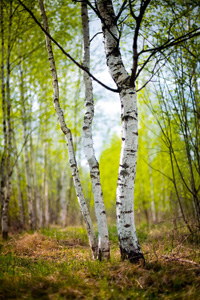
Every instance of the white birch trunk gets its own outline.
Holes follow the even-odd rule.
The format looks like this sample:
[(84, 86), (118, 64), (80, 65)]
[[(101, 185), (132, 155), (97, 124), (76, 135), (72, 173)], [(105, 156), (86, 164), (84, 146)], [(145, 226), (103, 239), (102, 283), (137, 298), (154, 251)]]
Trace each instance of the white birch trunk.
[(2, 237), (7, 240), (8, 235), (8, 231), (7, 216), (5, 204), (6, 196), (6, 170), (5, 165), (6, 161), (7, 143), (7, 137), (6, 116), (6, 109), (5, 88), (4, 67), (4, 23), (3, 4), (1, 0), (1, 86), (2, 102), (3, 122), (3, 129), (4, 143), (4, 147), (1, 160), (1, 189), (0, 193), (1, 199), (1, 221)]
[[(37, 166), (36, 168), (37, 162), (37, 148), (35, 151), (33, 167), (34, 181), (34, 195), (36, 203), (37, 219), (36, 225), (40, 227), (38, 228), (42, 228), (43, 226), (43, 218), (42, 220), (43, 214), (43, 207), (42, 203), (43, 199), (42, 200), (40, 189), (38, 185), (37, 170)], [(38, 135), (38, 143), (39, 145), (39, 140), (42, 138)]]
[[(3, 20), (1, 22), (2, 26), (2, 81), (3, 115), (4, 139), (5, 144), (4, 145), (4, 151), (2, 159), (3, 167), (4, 169), (2, 173), (2, 177), (4, 182), (3, 185), (3, 195), (4, 193), (2, 204), (2, 234), (3, 238), (7, 239), (8, 235), (8, 208), (10, 199), (11, 191), (11, 182), (12, 178), (11, 165), (11, 156), (12, 146), (11, 139), (12, 141), (11, 119), (10, 115), (11, 113), (10, 90), (10, 57), (11, 49), (10, 45), (11, 39), (12, 14), (12, 2), (10, 2), (9, 17), (8, 37), (7, 56), (7, 89), (6, 106), (5, 104), (4, 78), (4, 61), (3, 63), (4, 55), (4, 35)], [(5, 154), (7, 154), (7, 164), (6, 166), (8, 170), (5, 170)], [(2, 20), (3, 18), (3, 8), (1, 5), (1, 14)], [(6, 124), (6, 108), (7, 106), (7, 127)], [(8, 172), (6, 176), (6, 171)]]
[(138, 139), (138, 126), (136, 97), (136, 93), (133, 88), (130, 88), (125, 91), (125, 95), (122, 94), (122, 91), (120, 94), (122, 106), (122, 142), (120, 158), (120, 163), (118, 175), (117, 194), (117, 223), (119, 240), (122, 259), (128, 258), (132, 262), (138, 261), (143, 257), (136, 233), (134, 217), (134, 212), (133, 199), (135, 180), (137, 159)]
[(23, 229), (24, 227), (24, 212), (23, 199), (21, 187), (20, 183), (20, 179), (19, 166), (17, 160), (15, 166), (16, 167), (16, 171), (17, 183), (18, 201), (19, 210), (20, 220), (20, 229)]
[(39, 190), (36, 190), (36, 200), (37, 216), (37, 220), (39, 228), (43, 228), (44, 227), (43, 224), (43, 212), (42, 214), (43, 210), (42, 201), (41, 197), (40, 192)]
[[(17, 195), (18, 199), (19, 213), (20, 225), (20, 229), (23, 229), (24, 227), (25, 220), (24, 216), (24, 212), (23, 197), (22, 191), (20, 183), (20, 173), (18, 161), (17, 156), (18, 155), (17, 151), (17, 147), (16, 143), (15, 134), (13, 130), (13, 138), (14, 148), (14, 152), (16, 159), (15, 168), (16, 172), (17, 184)], [(13, 127), (14, 129), (14, 125), (13, 123)]]
[[(87, 159), (89, 165), (93, 191), (95, 207), (95, 212), (97, 220), (98, 228), (98, 251), (99, 261), (101, 258), (110, 259), (110, 250), (108, 232), (107, 222), (102, 190), (100, 180), (99, 164), (95, 156), (93, 144), (92, 129), (92, 125), (94, 113), (93, 89), (92, 85), (92, 81), (88, 74), (85, 72), (83, 73), (85, 88), (85, 112), (83, 128), (83, 138), (85, 155)], [(90, 70), (90, 50), (89, 27), (89, 23), (87, 5), (83, 1), (81, 4), (82, 27), (83, 29), (83, 41), (84, 45), (83, 52), (83, 66), (88, 70)]]
[[(12, 1), (10, 2), (9, 15), (9, 22), (8, 37), (7, 56), (7, 78), (6, 82), (7, 90), (7, 127), (8, 125), (7, 133), (8, 137), (7, 154), (7, 191), (6, 200), (7, 204), (6, 206), (8, 207), (10, 199), (11, 193), (11, 183), (12, 179), (11, 164), (12, 141), (12, 136), (11, 117), (11, 108), (10, 89), (10, 61), (11, 47), (10, 42), (11, 44), (11, 37), (12, 17)], [(7, 213), (8, 215), (8, 210)]]
[(25, 107), (24, 90), (23, 76), (23, 72), (21, 68), (20, 72), (21, 74), (21, 109), (22, 115), (23, 131), (24, 149), (24, 155), (25, 171), (26, 183), (27, 199), (28, 203), (29, 225), (32, 230), (36, 229), (35, 228), (35, 220), (33, 210), (32, 190), (31, 189), (31, 178), (30, 165), (28, 155), (27, 136), (27, 119)]
[(61, 183), (60, 200), (60, 207), (61, 205), (60, 212), (60, 223), (62, 227), (65, 227), (66, 225), (67, 206), (67, 198), (66, 200), (67, 187), (66, 180), (67, 182), (66, 173), (67, 168), (64, 168), (62, 172), (61, 179)]
[[(30, 161), (30, 173), (31, 177), (32, 195), (33, 210), (34, 222), (34, 229), (37, 229), (37, 219), (38, 215), (36, 199), (37, 198), (36, 193), (37, 193), (36, 189), (37, 189), (35, 177), (35, 170), (36, 158), (36, 154), (33, 145), (33, 139), (31, 134), (30, 136), (30, 154), (31, 152)], [(32, 109), (30, 109), (30, 113), (28, 114), (32, 115)], [(30, 128), (32, 128), (31, 123), (31, 119), (30, 122)]]
[(47, 226), (48, 227), (50, 223), (50, 212), (49, 197), (49, 189), (47, 177), (47, 174), (45, 174), (45, 187), (44, 191), (45, 207), (45, 226)]
[(49, 190), (48, 186), (47, 171), (47, 146), (46, 142), (43, 143), (44, 151), (44, 171), (43, 188), (43, 199), (45, 210), (45, 221), (44, 223), (47, 228), (49, 225), (50, 218), (49, 215)]
[[(69, 161), (72, 173), (73, 179), (78, 200), (83, 216), (86, 225), (90, 246), (92, 250), (94, 258), (97, 254), (97, 242), (95, 233), (84, 196), (82, 188), (80, 181), (78, 169), (74, 152), (74, 150), (71, 131), (67, 126), (64, 119), (64, 115), (59, 103), (59, 91), (57, 74), (56, 69), (51, 41), (47, 35), (45, 35), (46, 41), (46, 45), (49, 59), (53, 82), (53, 91), (54, 89), (53, 102), (54, 106), (58, 119), (59, 124), (61, 129), (65, 136), (67, 142), (68, 152)], [(45, 30), (49, 32), (48, 24), (43, 2), (42, 0), (39, 0), (39, 3), (42, 17)]]
[(132, 262), (140, 261), (144, 262), (144, 258), (137, 238), (134, 219), (134, 213), (133, 198), (137, 159), (138, 137), (138, 122), (137, 101), (135, 87), (130, 85), (130, 78), (123, 64), (118, 43), (118, 33), (117, 28), (114, 22), (115, 18), (115, 14), (111, 0), (97, 0), (98, 8), (102, 18), (102, 27), (104, 38), (107, 63), (111, 75), (119, 90), (121, 105), (122, 135), (122, 140), (118, 178), (116, 200), (117, 227), (122, 260), (127, 258)]
[[(37, 149), (36, 149), (34, 154), (33, 165), (33, 169), (34, 187), (34, 193), (36, 212), (36, 226), (40, 228), (44, 228), (43, 210), (44, 209), (43, 204), (43, 198), (41, 195), (42, 191), (40, 191), (40, 189), (38, 185), (37, 170)], [(38, 143), (41, 138), (38, 134)]]

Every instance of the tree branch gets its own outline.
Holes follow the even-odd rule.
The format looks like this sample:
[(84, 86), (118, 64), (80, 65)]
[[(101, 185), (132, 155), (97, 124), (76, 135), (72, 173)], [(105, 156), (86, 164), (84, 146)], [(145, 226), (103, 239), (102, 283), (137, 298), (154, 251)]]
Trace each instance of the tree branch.
[(119, 93), (119, 89), (115, 89), (111, 88), (105, 84), (103, 83), (94, 76), (85, 68), (73, 58), (70, 54), (66, 52), (58, 42), (46, 31), (37, 19), (33, 13), (21, 0), (17, 0), (25, 9), (31, 16), (34, 20), (36, 23), (41, 29), (53, 42), (63, 53), (65, 55), (75, 64), (81, 69), (87, 73), (92, 79), (102, 86), (108, 90), (113, 91), (111, 92)]
[(101, 32), (97, 32), (90, 40), (90, 44), (94, 38), (98, 35), (103, 34), (102, 30)]
[[(143, 0), (141, 3), (139, 16), (138, 17), (134, 17), (136, 21), (136, 27), (134, 35), (133, 44), (133, 65), (132, 72), (130, 78), (130, 83), (133, 87), (135, 84), (136, 74), (138, 63), (138, 58), (139, 56), (137, 52), (137, 44), (139, 32), (142, 20), (146, 10), (151, 0), (147, 0), (144, 2)], [(130, 4), (131, 10), (131, 14), (133, 13), (131, 5)]]
[(115, 18), (114, 24), (115, 23), (116, 24), (122, 13), (125, 8), (126, 5), (128, 0), (124, 0), (124, 1), (116, 17)]
[(192, 31), (177, 38), (176, 39), (172, 38), (167, 41), (162, 45), (158, 47), (148, 49), (140, 51), (138, 54), (138, 58), (141, 54), (149, 52), (153, 52), (157, 53), (159, 51), (164, 50), (173, 46), (177, 45), (194, 37), (200, 35), (200, 32), (196, 32), (199, 30), (200, 30), (200, 27), (197, 28)]

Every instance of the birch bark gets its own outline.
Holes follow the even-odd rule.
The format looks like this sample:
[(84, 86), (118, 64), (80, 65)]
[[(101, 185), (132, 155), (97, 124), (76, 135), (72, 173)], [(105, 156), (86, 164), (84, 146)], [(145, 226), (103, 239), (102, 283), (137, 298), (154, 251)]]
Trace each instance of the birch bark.
[[(110, 250), (108, 232), (107, 222), (102, 190), (100, 180), (99, 164), (95, 156), (93, 144), (92, 129), (92, 124), (94, 115), (94, 111), (93, 90), (92, 81), (88, 74), (84, 71), (83, 75), (85, 87), (85, 112), (83, 128), (83, 136), (85, 156), (86, 156), (89, 165), (95, 206), (95, 212), (97, 220), (98, 228), (98, 257), (100, 261), (101, 258), (110, 259)], [(89, 26), (88, 11), (86, 3), (82, 2), (81, 7), (82, 24), (83, 32), (83, 66), (90, 72), (90, 49)]]
[(102, 28), (104, 39), (107, 64), (112, 77), (119, 90), (121, 105), (122, 135), (122, 140), (121, 149), (116, 198), (116, 205), (117, 225), (119, 242), (122, 260), (127, 258), (132, 262), (136, 262), (140, 261), (144, 264), (144, 258), (137, 238), (134, 219), (133, 200), (134, 186), (136, 171), (138, 140), (138, 117), (136, 91), (134, 86), (130, 84), (130, 77), (125, 68), (122, 59), (119, 47), (119, 38), (115, 20), (116, 18), (111, 0), (98, 0), (97, 3), (102, 22)]
[[(15, 166), (17, 182), (17, 195), (18, 199), (19, 213), (20, 225), (20, 229), (23, 229), (24, 227), (25, 221), (24, 212), (23, 195), (20, 182), (20, 171), (18, 161), (18, 154), (16, 142), (15, 136), (15, 132), (13, 130), (12, 138), (13, 137), (14, 152), (15, 158)], [(14, 125), (13, 123), (13, 127), (14, 129)]]
[(67, 206), (66, 197), (67, 190), (67, 186), (66, 181), (67, 183), (66, 172), (67, 168), (65, 167), (62, 172), (61, 179), (61, 183), (60, 200), (60, 223), (62, 227), (65, 227), (66, 225)]
[(37, 215), (37, 220), (39, 228), (44, 228), (43, 217), (43, 209), (42, 198), (39, 190), (37, 188), (36, 193), (36, 206), (38, 214)]
[[(53, 102), (60, 126), (61, 129), (65, 136), (67, 142), (69, 161), (72, 173), (73, 179), (78, 200), (84, 220), (86, 225), (90, 246), (92, 250), (94, 259), (97, 255), (97, 242), (95, 233), (84, 196), (82, 188), (80, 181), (78, 169), (74, 152), (74, 150), (71, 131), (67, 126), (64, 119), (64, 115), (59, 102), (59, 90), (57, 74), (56, 68), (51, 41), (47, 35), (45, 35), (46, 41), (46, 45), (50, 64), (51, 74), (52, 72), (53, 88), (54, 93), (53, 96)], [(44, 7), (43, 0), (39, 0), (39, 2), (44, 28), (48, 33), (49, 31), (48, 23), (46, 13)]]
[(23, 200), (23, 196), (20, 183), (20, 175), (18, 162), (17, 160), (15, 164), (16, 172), (17, 182), (18, 198), (19, 211), (20, 217), (20, 229), (23, 229), (24, 227), (24, 209)]
[(8, 37), (7, 56), (7, 78), (6, 82), (7, 90), (7, 120), (8, 132), (7, 130), (8, 135), (8, 139), (7, 154), (8, 152), (7, 159), (7, 178), (8, 176), (7, 185), (7, 202), (9, 203), (11, 191), (11, 181), (12, 177), (11, 166), (11, 162), (12, 142), (12, 135), (11, 116), (11, 108), (10, 89), (10, 65), (11, 45), (11, 37), (12, 17), (12, 1), (10, 1), (9, 16), (9, 20)]
[(2, 0), (0, 4), (1, 6), (1, 84), (2, 102), (3, 122), (3, 132), (4, 146), (2, 155), (1, 160), (1, 189), (0, 193), (1, 199), (1, 217), (2, 237), (7, 240), (8, 234), (8, 230), (7, 217), (5, 209), (6, 191), (6, 169), (5, 165), (6, 163), (7, 143), (7, 137), (6, 116), (6, 107), (5, 88), (4, 67), (4, 16), (3, 5)]
[(44, 218), (45, 216), (45, 221), (44, 223), (47, 228), (49, 225), (50, 218), (49, 213), (49, 189), (48, 185), (47, 170), (47, 144), (44, 140), (43, 146), (44, 150), (44, 170), (43, 187), (43, 201), (45, 209), (45, 213)]
[(12, 139), (11, 118), (11, 114), (10, 83), (10, 61), (11, 45), (10, 47), (11, 39), (12, 15), (12, 1), (10, 2), (9, 15), (9, 19), (8, 36), (7, 57), (7, 75), (6, 84), (7, 90), (6, 88), (7, 94), (6, 100), (7, 112), (7, 144), (6, 148), (7, 156), (7, 175), (6, 192), (2, 212), (2, 229), (3, 237), (6, 238), (8, 237), (8, 208), (10, 200), (11, 192), (11, 182), (12, 178), (11, 165), (11, 159), (12, 143)]
[[(12, 178), (11, 165), (12, 138), (11, 119), (11, 112), (10, 89), (10, 68), (11, 38), (12, 16), (12, 1), (10, 1), (9, 14), (8, 38), (7, 43), (7, 70), (6, 89), (6, 106), (5, 103), (5, 91), (3, 91), (4, 87), (2, 87), (3, 105), (3, 113), (4, 133), (5, 131), (4, 140), (5, 144), (4, 145), (4, 151), (2, 160), (4, 160), (3, 165), (5, 169), (5, 159), (4, 154), (7, 158), (6, 163), (7, 170), (4, 169), (2, 176), (4, 179), (4, 199), (2, 207), (2, 232), (3, 238), (7, 239), (8, 235), (8, 208), (10, 199), (11, 191), (11, 182)], [(4, 32), (2, 31), (2, 41), (4, 45)], [(2, 55), (2, 64), (3, 62), (3, 58), (4, 46), (3, 44)], [(4, 74), (2, 74), (2, 80), (4, 86)], [(2, 69), (2, 73), (4, 73), (4, 66)], [(3, 6), (2, 8), (2, 18), (3, 16)], [(2, 29), (3, 31), (3, 19), (2, 21)], [(6, 110), (7, 107), (7, 112)], [(4, 176), (5, 173), (5, 178)], [(7, 120), (6, 119), (7, 116)], [(6, 122), (7, 121), (7, 125)]]
[[(31, 184), (32, 190), (31, 188), (32, 198), (33, 211), (34, 221), (34, 229), (37, 229), (38, 211), (37, 210), (36, 192), (37, 186), (36, 188), (35, 174), (34, 169), (35, 171), (35, 165), (36, 155), (35, 150), (33, 144), (33, 138), (31, 134), (30, 136), (30, 154), (31, 152), (30, 159), (30, 170), (31, 180)], [(32, 128), (32, 119), (30, 119), (30, 128)], [(31, 107), (29, 114), (31, 117), (32, 113), (32, 109)]]
[(21, 66), (20, 67), (20, 74), (21, 84), (20, 88), (21, 98), (21, 108), (22, 116), (23, 130), (24, 150), (25, 173), (26, 181), (26, 186), (28, 205), (29, 221), (29, 225), (32, 230), (35, 230), (36, 225), (35, 222), (35, 218), (33, 208), (33, 203), (31, 185), (31, 175), (29, 159), (28, 155), (27, 136), (27, 119), (25, 106), (24, 89), (23, 72)]

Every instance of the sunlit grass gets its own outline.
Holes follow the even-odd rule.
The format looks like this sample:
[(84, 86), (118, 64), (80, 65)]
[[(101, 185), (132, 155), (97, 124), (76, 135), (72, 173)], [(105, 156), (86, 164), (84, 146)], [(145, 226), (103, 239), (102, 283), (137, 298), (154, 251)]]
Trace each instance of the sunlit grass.
[(99, 299), (193, 299), (198, 299), (200, 292), (200, 254), (198, 238), (193, 238), (182, 230), (175, 232), (168, 227), (154, 228), (148, 231), (147, 227), (138, 230), (138, 234), (146, 260), (146, 268), (141, 268), (126, 261), (121, 263), (117, 240), (117, 232), (114, 225), (109, 229), (111, 245), (111, 261), (105, 262), (93, 261), (89, 247), (85, 230), (80, 227), (71, 227), (64, 229), (46, 229), (38, 232), (15, 235), (5, 242), (1, 241), (0, 270), (0, 299)]

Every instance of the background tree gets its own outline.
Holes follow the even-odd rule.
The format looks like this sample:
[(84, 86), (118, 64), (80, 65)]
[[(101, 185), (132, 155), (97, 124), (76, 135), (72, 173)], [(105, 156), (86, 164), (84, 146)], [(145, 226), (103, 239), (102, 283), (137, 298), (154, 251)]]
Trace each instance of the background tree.
[[(45, 181), (51, 188), (48, 195), (49, 224), (58, 224), (61, 205), (61, 175), (65, 166), (65, 158), (64, 147), (57, 147), (62, 144), (52, 107), (49, 105), (51, 94), (51, 77), (46, 67), (48, 62), (43, 41), (43, 34), (36, 24), (44, 31), (48, 39), (54, 42), (57, 47), (53, 47), (59, 76), (61, 105), (67, 111), (61, 114), (68, 119), (76, 141), (75, 152), (79, 163), (82, 157), (80, 138), (81, 119), (84, 95), (79, 70), (75, 68), (75, 64), (94, 80), (94, 92), (97, 91), (95, 81), (110, 92), (109, 97), (120, 96), (122, 133), (120, 163), (118, 174), (117, 199), (118, 232), (120, 240), (121, 254), (123, 259), (127, 258), (131, 261), (144, 261), (135, 231), (133, 208), (133, 196), (137, 157), (138, 129), (140, 135), (135, 195), (136, 217), (141, 223), (145, 216), (147, 223), (159, 221), (173, 213), (173, 218), (182, 214), (189, 230), (193, 232), (193, 225), (190, 219), (194, 215), (198, 227), (199, 193), (199, 152), (199, 94), (198, 90), (199, 58), (198, 53), (199, 17), (199, 6), (197, 2), (173, 1), (99, 1), (95, 2), (85, 1), (89, 8), (90, 17), (94, 22), (91, 28), (92, 35), (90, 43), (100, 48), (98, 42), (105, 41), (105, 56), (101, 53), (102, 61), (107, 65), (114, 80), (112, 85), (106, 76), (107, 85), (99, 80), (95, 74), (103, 70), (103, 64), (99, 67), (100, 60), (92, 53), (92, 67), (89, 71), (81, 62), (82, 51), (80, 7), (80, 3), (68, 3), (62, 0), (56, 2), (47, 0), (45, 4), (51, 29), (51, 36), (40, 23), (39, 10), (37, 1), (13, 1), (12, 25), (16, 27), (10, 59), (11, 63), (11, 79), (12, 117), (15, 127), (16, 150), (12, 152), (13, 157), (18, 158), (18, 166), (21, 182), (17, 184), (16, 176), (12, 178), (12, 188), (10, 200), (10, 214), (8, 221), (14, 224), (15, 208), (17, 189), (21, 187), (24, 209), (25, 227), (28, 220), (28, 196), (24, 171), (23, 150), (27, 149), (27, 156), (30, 163), (30, 184), (37, 225), (43, 226), (39, 212), (41, 207), (45, 212), (44, 197)], [(113, 189), (116, 189), (116, 184), (109, 174), (107, 166), (102, 165), (103, 160), (109, 167), (110, 163), (102, 155), (100, 165), (106, 207), (111, 207), (111, 203), (114, 199), (113, 192), (108, 189), (113, 180)], [(67, 221), (80, 220), (70, 173), (67, 167), (67, 201), (69, 205)], [(23, 124), (21, 118), (20, 90), (18, 81), (20, 64), (24, 65), (25, 107), (28, 127), (22, 143)], [(87, 178), (81, 182), (85, 189), (85, 200), (92, 210), (93, 205), (90, 194), (91, 188), (87, 183), (88, 177), (85, 173), (85, 167), (81, 166), (80, 171)], [(120, 150), (106, 139), (106, 143), (117, 155), (109, 158), (113, 163), (110, 169), (114, 170)], [(139, 97), (146, 99), (141, 104), (139, 126), (136, 91)], [(150, 88), (144, 93), (139, 91), (148, 84)], [(113, 210), (108, 210), (109, 217), (113, 217)], [(152, 79), (157, 81), (155, 87), (150, 83)], [(6, 12), (7, 3), (2, 2)], [(146, 103), (149, 109), (141, 107)], [(4, 140), (3, 129), (0, 138)], [(3, 92), (0, 100), (4, 103)], [(104, 182), (107, 175), (109, 184)], [(121, 143), (116, 138), (116, 146)], [(46, 151), (42, 148), (46, 142)], [(29, 15), (22, 7), (28, 9)], [(6, 65), (5, 57), (2, 64)], [(9, 24), (7, 14), (6, 24)], [(72, 62), (66, 60), (67, 56)], [(66, 34), (62, 33), (66, 28)], [(94, 62), (98, 62), (96, 67)], [(73, 213), (73, 217), (68, 214)]]

